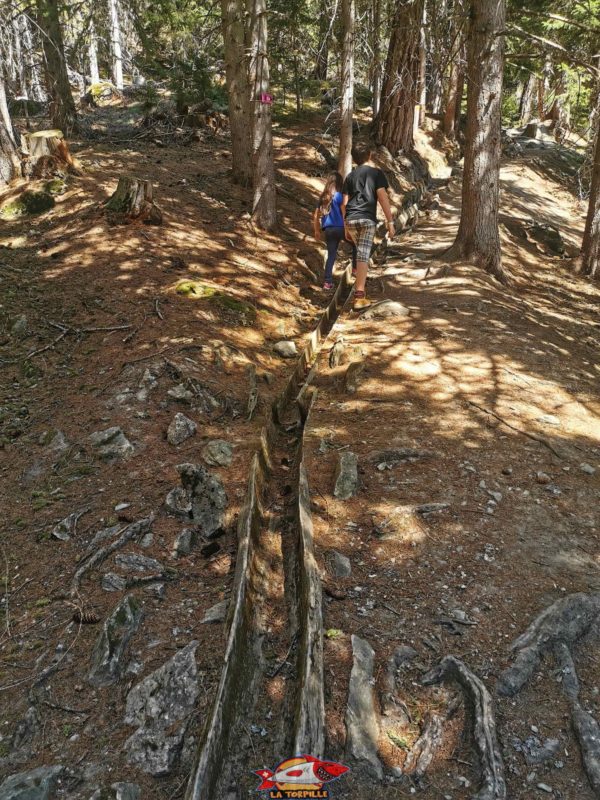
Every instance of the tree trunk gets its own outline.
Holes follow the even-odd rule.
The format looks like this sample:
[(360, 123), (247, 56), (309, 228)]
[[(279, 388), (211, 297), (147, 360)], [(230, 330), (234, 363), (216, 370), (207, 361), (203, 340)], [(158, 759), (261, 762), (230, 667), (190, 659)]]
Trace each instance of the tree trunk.
[(501, 151), (501, 101), (503, 77), (504, 30), (505, 26), (505, 0), (472, 0), (471, 23), (468, 42), (467, 83), (467, 120), (461, 217), (456, 240), (446, 257), (474, 261), (500, 280), (506, 280), (501, 261), (501, 252), (498, 228), (499, 194), (499, 175)]
[(29, 75), (30, 86), (32, 99), (38, 102), (44, 102), (48, 99), (42, 84), (39, 62), (36, 49), (34, 47), (33, 38), (30, 27), (30, 21), (26, 14), (21, 14), (19, 18), (23, 47), (25, 54), (25, 61)]
[(41, 37), (45, 63), (46, 82), (48, 93), (50, 97), (50, 117), (53, 125), (68, 135), (77, 128), (77, 116), (67, 72), (58, 6), (58, 0), (37, 0), (37, 22), (41, 32)]
[(22, 149), (25, 154), (23, 165), (23, 172), (26, 177), (35, 179), (48, 178), (61, 174), (69, 173), (79, 175), (84, 174), (81, 165), (71, 154), (60, 130), (44, 130), (22, 136)]
[(252, 216), (255, 223), (264, 230), (272, 230), (277, 222), (276, 205), (275, 174), (273, 156), (272, 131), (272, 98), (269, 92), (268, 34), (266, 0), (247, 0), (248, 6), (250, 57), (249, 74), (252, 93), (251, 104), (253, 118), (252, 131), (252, 171), (253, 199)]
[(457, 84), (455, 116), (455, 121), (454, 128), (456, 137), (456, 132), (460, 132), (462, 121), (462, 108), (464, 91), (466, 78), (465, 48), (463, 45), (461, 59), (459, 65)]
[(250, 95), (247, 59), (245, 45), (245, 7), (244, 0), (221, 0), (222, 21), (229, 111), (229, 117), (232, 145), (233, 181), (245, 186), (252, 185)]
[(401, 150), (408, 152), (414, 148), (413, 132), (415, 109), (418, 99), (418, 84), (420, 63), (419, 54), (419, 34), (422, 24), (424, 0), (397, 0), (385, 71), (380, 110), (375, 123), (377, 143), (386, 147), (394, 155)]
[(338, 171), (345, 177), (352, 170), (352, 151), (354, 91), (354, 35), (355, 13), (355, 0), (342, 0), (342, 34), (343, 38), (341, 72), (340, 146), (339, 151)]
[(320, 5), (318, 43), (318, 49), (315, 66), (313, 73), (314, 79), (323, 81), (327, 80), (329, 55), (329, 43), (331, 31), (330, 29), (331, 9), (330, 3), (326, 0), (322, 0)]
[(530, 73), (524, 86), (520, 101), (519, 107), (520, 125), (523, 126), (527, 125), (531, 119), (536, 95), (536, 91), (538, 80), (537, 76), (532, 73)]
[(373, 31), (372, 44), (373, 54), (372, 77), (372, 92), (373, 96), (372, 103), (372, 107), (373, 119), (375, 119), (379, 111), (380, 103), (382, 69), (381, 64), (381, 0), (373, 0)]
[(456, 111), (458, 99), (458, 89), (459, 71), (460, 67), (458, 62), (459, 56), (458, 53), (456, 59), (451, 62), (448, 86), (448, 96), (443, 121), (443, 129), (446, 136), (452, 139), (455, 139), (456, 119)]
[(105, 204), (105, 211), (110, 222), (118, 224), (126, 224), (133, 221), (141, 221), (147, 224), (153, 224), (157, 225), (162, 223), (162, 213), (159, 207), (153, 202), (153, 189), (151, 181), (137, 179), (132, 177), (122, 176), (119, 180), (117, 189)]
[(600, 126), (597, 126), (589, 203), (578, 268), (583, 274), (594, 278), (600, 275)]
[(91, 84), (98, 84), (100, 81), (97, 52), (97, 37), (93, 19), (90, 19), (89, 31), (88, 50), (89, 65)]
[(123, 88), (123, 72), (122, 41), (118, 5), (116, 0), (108, 0), (110, 23), (113, 82), (120, 92)]
[(422, 22), (419, 39), (419, 73), (418, 96), (418, 103), (415, 110), (415, 130), (424, 125), (426, 113), (427, 91), (427, 41), (426, 37), (427, 15), (427, 0), (424, 0)]
[(21, 167), (18, 153), (14, 138), (11, 121), (6, 103), (6, 98), (4, 81), (0, 73), (0, 187), (8, 184), (21, 174)]

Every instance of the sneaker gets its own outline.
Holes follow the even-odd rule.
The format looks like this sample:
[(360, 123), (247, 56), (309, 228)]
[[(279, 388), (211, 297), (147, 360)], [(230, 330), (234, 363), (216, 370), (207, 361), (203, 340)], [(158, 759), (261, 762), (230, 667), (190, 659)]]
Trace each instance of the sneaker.
[(353, 311), (361, 311), (367, 309), (371, 305), (370, 301), (367, 299), (366, 295), (360, 295), (362, 296), (355, 297), (353, 303)]
[(352, 277), (355, 278), (356, 278), (357, 272), (356, 268), (352, 268)]
[(323, 290), (328, 291), (334, 290), (333, 289), (334, 287), (332, 282), (325, 281), (323, 285)]

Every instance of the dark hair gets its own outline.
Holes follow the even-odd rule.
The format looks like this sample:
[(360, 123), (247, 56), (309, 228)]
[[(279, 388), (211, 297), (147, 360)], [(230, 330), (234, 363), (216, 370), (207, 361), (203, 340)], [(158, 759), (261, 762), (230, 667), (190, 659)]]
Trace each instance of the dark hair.
[(330, 212), (334, 194), (337, 192), (341, 192), (343, 184), (343, 176), (338, 172), (333, 172), (328, 176), (323, 190), (319, 199), (319, 210), (322, 216), (326, 216)]
[(352, 154), (353, 158), (357, 165), (361, 165), (368, 161), (370, 157), (372, 152), (372, 148), (367, 145), (358, 145), (352, 149)]

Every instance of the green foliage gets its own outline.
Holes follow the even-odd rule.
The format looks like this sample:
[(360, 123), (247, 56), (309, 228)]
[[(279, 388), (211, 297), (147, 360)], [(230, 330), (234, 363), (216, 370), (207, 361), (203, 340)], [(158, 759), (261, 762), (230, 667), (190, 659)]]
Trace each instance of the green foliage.
[(39, 192), (27, 190), (17, 198), (4, 204), (0, 210), (1, 215), (7, 217), (12, 218), (24, 215), (34, 215), (43, 213), (51, 209), (55, 206), (55, 201), (53, 196), (45, 191)]

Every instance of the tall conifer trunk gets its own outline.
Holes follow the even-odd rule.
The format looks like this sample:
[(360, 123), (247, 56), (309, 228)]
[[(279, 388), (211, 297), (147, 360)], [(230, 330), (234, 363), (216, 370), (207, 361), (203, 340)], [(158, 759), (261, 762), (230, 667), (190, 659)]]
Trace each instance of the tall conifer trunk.
[[(600, 277), (600, 125), (596, 125), (596, 137), (593, 160), (589, 203), (578, 268), (582, 273), (591, 277)], [(600, 101), (597, 108), (600, 109)]]
[(232, 172), (234, 181), (244, 186), (251, 186), (252, 176), (250, 102), (250, 92), (246, 46), (246, 7), (245, 0), (221, 0), (222, 22), (229, 110), (229, 117), (232, 145)]
[(354, 35), (355, 13), (355, 0), (342, 0), (342, 31), (343, 38), (341, 76), (340, 147), (339, 151), (338, 170), (344, 177), (349, 173), (352, 167), (352, 135), (354, 96)]
[(46, 85), (50, 99), (50, 116), (54, 127), (60, 129), (66, 137), (77, 128), (77, 115), (68, 77), (58, 5), (58, 0), (37, 0), (37, 23), (41, 32), (41, 38), (45, 62)]

